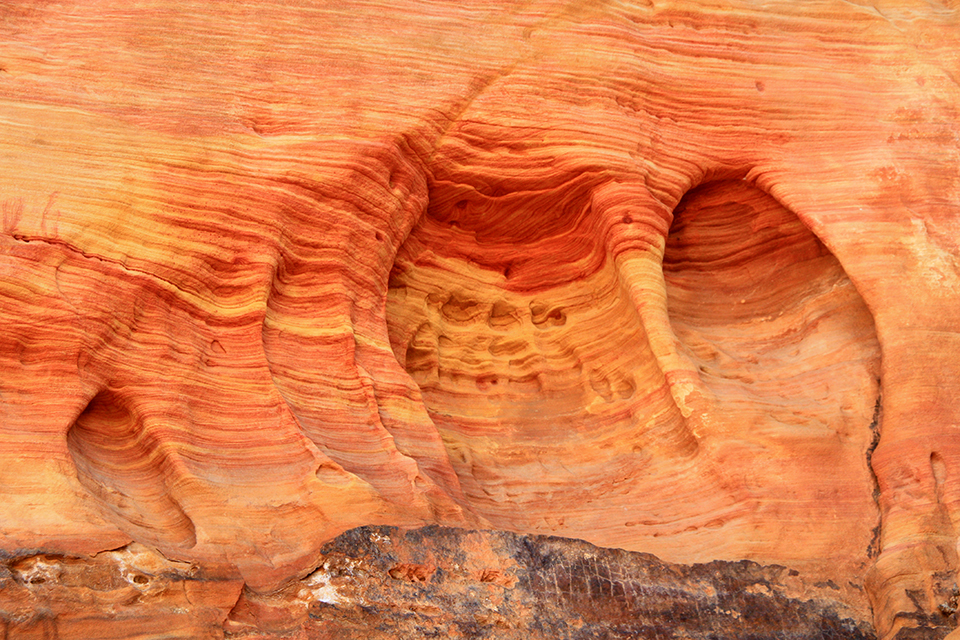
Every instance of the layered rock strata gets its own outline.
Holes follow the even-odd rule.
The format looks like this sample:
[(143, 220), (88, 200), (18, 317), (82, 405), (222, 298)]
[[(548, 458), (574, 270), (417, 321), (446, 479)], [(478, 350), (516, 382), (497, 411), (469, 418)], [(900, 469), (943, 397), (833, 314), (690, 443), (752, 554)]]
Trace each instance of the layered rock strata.
[[(0, 548), (11, 554), (91, 555), (136, 542), (178, 561), (231, 568), (253, 593), (269, 593), (313, 571), (326, 541), (355, 526), (445, 524), (570, 536), (684, 563), (744, 559), (788, 566), (836, 585), (853, 608), (872, 606), (879, 636), (890, 639), (934, 615), (955, 581), (960, 493), (957, 476), (960, 185), (958, 16), (951, 4), (588, 2), (393, 3), (155, 2), (23, 4), (0, 7), (0, 501)], [(846, 586), (865, 576), (865, 593)]]

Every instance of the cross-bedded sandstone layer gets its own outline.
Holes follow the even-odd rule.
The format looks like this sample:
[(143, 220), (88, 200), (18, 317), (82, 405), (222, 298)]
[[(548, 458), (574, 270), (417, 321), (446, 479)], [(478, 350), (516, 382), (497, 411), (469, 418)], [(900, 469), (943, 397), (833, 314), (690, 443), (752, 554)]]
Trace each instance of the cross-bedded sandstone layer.
[[(600, 545), (653, 552), (672, 562), (745, 559), (788, 565), (833, 581), (853, 608), (872, 606), (880, 636), (892, 637), (932, 615), (955, 577), (958, 515), (957, 364), (960, 322), (957, 12), (947, 4), (591, 2), (390, 3), (170, 3), (17, 4), (0, 7), (0, 487), (3, 503), (0, 548), (58, 554), (93, 554), (137, 541), (177, 560), (234, 567), (250, 590), (266, 593), (314, 570), (324, 543), (355, 525), (443, 523), (580, 537)], [(846, 586), (853, 575), (866, 578), (865, 595)]]

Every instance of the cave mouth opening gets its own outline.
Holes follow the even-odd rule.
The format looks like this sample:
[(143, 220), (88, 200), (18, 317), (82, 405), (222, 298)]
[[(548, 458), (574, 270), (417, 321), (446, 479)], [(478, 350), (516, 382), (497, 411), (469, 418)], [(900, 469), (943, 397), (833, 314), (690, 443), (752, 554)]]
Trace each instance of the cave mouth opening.
[[(800, 375), (841, 378), (863, 365), (876, 388), (879, 376), (879, 348), (872, 316), (837, 258), (795, 214), (765, 192), (743, 180), (714, 180), (700, 185), (686, 193), (677, 206), (664, 249), (663, 270), (669, 320), (682, 349), (697, 366), (702, 381), (722, 397), (727, 379), (755, 385), (754, 393), (765, 393), (762, 382), (779, 371), (769, 382), (783, 392), (784, 399), (805, 387), (787, 380)], [(865, 393), (871, 417), (878, 393)], [(809, 392), (818, 387), (810, 378)]]
[[(663, 269), (669, 320), (678, 349), (690, 361), (710, 399), (710, 414), (698, 428), (706, 456), (727, 467), (736, 486), (757, 502), (757, 517), (772, 534), (792, 538), (777, 528), (791, 521), (806, 529), (803, 553), (866, 560), (879, 516), (873, 495), (874, 479), (869, 464), (880, 385), (880, 350), (872, 315), (837, 258), (796, 215), (764, 191), (743, 180), (715, 180), (690, 189), (677, 205), (664, 250)], [(834, 522), (830, 527), (813, 527), (815, 522)]]
[(144, 420), (118, 390), (106, 389), (96, 394), (66, 431), (67, 448), (75, 466), (79, 482), (101, 506), (106, 513), (111, 514), (122, 528), (135, 530), (139, 539), (147, 540), (161, 548), (192, 548), (197, 542), (195, 525), (170, 493), (168, 478), (175, 476), (169, 452), (164, 449), (155, 435), (144, 424)]
[[(596, 178), (588, 175), (550, 189), (489, 196), (458, 185), (433, 185), (428, 209), (400, 247), (390, 275), (386, 309), (388, 333), (395, 356), (419, 388), (424, 405), (441, 436), (470, 506), (498, 528), (591, 538), (616, 547), (619, 541), (591, 535), (587, 532), (624, 527), (623, 522), (597, 523), (601, 509), (577, 515), (583, 505), (595, 502), (613, 466), (623, 482), (664, 465), (656, 435), (673, 429), (681, 422), (632, 301), (603, 242), (602, 222), (593, 210)], [(629, 506), (636, 497), (632, 490), (618, 491), (613, 503)], [(647, 493), (657, 496), (660, 480)]]

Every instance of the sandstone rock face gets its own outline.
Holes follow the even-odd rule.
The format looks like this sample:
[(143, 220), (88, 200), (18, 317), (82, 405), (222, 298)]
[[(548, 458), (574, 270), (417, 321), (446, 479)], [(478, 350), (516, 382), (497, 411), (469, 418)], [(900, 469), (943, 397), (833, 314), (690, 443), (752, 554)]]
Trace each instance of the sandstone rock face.
[(784, 639), (819, 638), (862, 640), (875, 638), (866, 622), (836, 600), (836, 583), (809, 584), (787, 567), (716, 561), (692, 566), (666, 564), (647, 554), (597, 548), (580, 541), (485, 531), (466, 531), (431, 527), (405, 533), (391, 527), (367, 527), (348, 531), (324, 547), (317, 570), (273, 593), (263, 595), (244, 588), (242, 582), (217, 571), (169, 561), (137, 545), (102, 553), (86, 562), (59, 557), (31, 556), (13, 559), (0, 566), (0, 605), (20, 613), (3, 628), (10, 637), (58, 637), (139, 640), (215, 638), (433, 638), (632, 639), (641, 638)]
[(862, 616), (871, 606), (879, 635), (887, 639), (931, 623), (955, 586), (960, 498), (957, 386), (960, 345), (960, 62), (960, 17), (952, 4), (567, 2), (390, 3), (157, 2), (0, 6), (0, 324), (0, 549), (18, 558), (43, 554), (80, 558), (133, 544), (206, 569), (256, 599), (316, 570), (324, 543), (354, 526), (442, 524), (564, 536), (684, 563), (745, 560), (786, 566), (813, 581), (837, 584), (836, 599)]

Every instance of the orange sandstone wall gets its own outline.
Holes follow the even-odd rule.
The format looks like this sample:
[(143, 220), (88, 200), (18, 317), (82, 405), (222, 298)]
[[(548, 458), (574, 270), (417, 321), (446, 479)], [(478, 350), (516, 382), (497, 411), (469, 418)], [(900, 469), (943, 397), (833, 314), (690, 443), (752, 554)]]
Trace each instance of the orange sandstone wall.
[(323, 543), (354, 526), (444, 524), (568, 536), (682, 562), (747, 559), (785, 565), (836, 583), (852, 606), (872, 606), (879, 635), (889, 637), (935, 611), (955, 584), (958, 517), (960, 259), (960, 17), (952, 3), (724, 2), (229, 3), (104, 1), (0, 6), (0, 549), (88, 555), (137, 541), (174, 560), (232, 566), (252, 592), (268, 592), (315, 569)]

